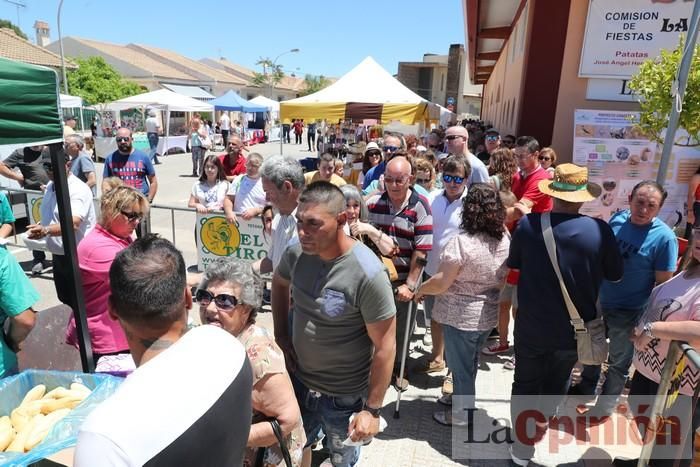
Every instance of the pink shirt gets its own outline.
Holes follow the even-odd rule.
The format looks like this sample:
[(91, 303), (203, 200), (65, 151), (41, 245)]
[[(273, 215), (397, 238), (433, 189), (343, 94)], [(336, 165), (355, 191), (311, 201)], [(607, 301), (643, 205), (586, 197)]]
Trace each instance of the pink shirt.
[[(129, 350), (126, 338), (122, 329), (118, 322), (111, 319), (107, 311), (107, 301), (110, 294), (109, 269), (117, 253), (125, 248), (132, 242), (131, 238), (123, 239), (113, 235), (98, 223), (93, 230), (79, 243), (77, 250), (80, 272), (83, 284), (88, 329), (92, 344), (93, 352), (101, 354), (111, 353)], [(76, 327), (74, 318), (72, 314), (67, 329), (67, 337), (66, 342), (77, 347)]]

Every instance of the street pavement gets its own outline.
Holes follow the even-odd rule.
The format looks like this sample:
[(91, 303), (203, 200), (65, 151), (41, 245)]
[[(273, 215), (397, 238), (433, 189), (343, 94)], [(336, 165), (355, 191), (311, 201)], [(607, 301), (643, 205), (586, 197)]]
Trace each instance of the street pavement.
[[(428, 467), (464, 465), (475, 466), (501, 466), (510, 465), (507, 444), (465, 443), (466, 434), (440, 425), (432, 419), (433, 412), (444, 408), (436, 402), (440, 395), (443, 373), (436, 375), (419, 374), (412, 370), (428, 359), (430, 348), (423, 345), (421, 337), (425, 327), (418, 326), (407, 364), (407, 376), (411, 386), (402, 394), (399, 419), (393, 418), (397, 392), (391, 387), (387, 391), (382, 412), (389, 426), (368, 445), (362, 448), (361, 463), (362, 467)], [(196, 179), (191, 176), (191, 161), (189, 153), (160, 158), (163, 163), (156, 166), (159, 188), (152, 213), (152, 230), (171, 240), (182, 250), (188, 265), (196, 265), (196, 252), (194, 242), (194, 212), (162, 210), (159, 206), (186, 207), (191, 188)], [(32, 333), (20, 357), (20, 368), (34, 367), (69, 370), (80, 370), (78, 352), (63, 343), (63, 334), (70, 310), (58, 302), (53, 285), (51, 271), (30, 279), (42, 297), (35, 308), (39, 311), (39, 325)], [(509, 355), (482, 357), (476, 382), (477, 407), (484, 410), (497, 426), (502, 426), (509, 418), (509, 403), (513, 372), (502, 367)], [(605, 453), (572, 443), (552, 449), (547, 437), (539, 444), (532, 465), (583, 465), (582, 457), (608, 457)], [(316, 155), (307, 151), (305, 145), (284, 144), (284, 152), (300, 159)], [(26, 249), (10, 246), (9, 248), (27, 271), (31, 268), (31, 254)], [(249, 150), (261, 153), (265, 157), (280, 152), (279, 142), (253, 146)], [(258, 314), (258, 322), (272, 330), (272, 318), (269, 312)], [(323, 452), (314, 452), (314, 465), (318, 465), (326, 457)], [(610, 465), (609, 460), (587, 461), (584, 465)], [(96, 165), (101, 180), (102, 163)], [(569, 402), (568, 409), (573, 411), (573, 405)], [(422, 324), (422, 312), (417, 321)]]

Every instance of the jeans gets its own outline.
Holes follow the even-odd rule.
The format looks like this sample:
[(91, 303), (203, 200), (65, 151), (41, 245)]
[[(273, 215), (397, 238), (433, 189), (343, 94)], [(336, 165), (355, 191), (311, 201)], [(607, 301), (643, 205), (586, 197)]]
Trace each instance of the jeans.
[(307, 447), (319, 440), (322, 431), (326, 436), (325, 442), (330, 452), (330, 457), (333, 467), (352, 467), (359, 461), (360, 446), (346, 446), (342, 443), (348, 436), (349, 419), (352, 414), (361, 411), (364, 401), (363, 395), (341, 396), (330, 396), (310, 389), (297, 379), (293, 377), (293, 382), (295, 393), (302, 415), (303, 423), (307, 439)]
[[(567, 350), (547, 349), (516, 339), (514, 345), (514, 351), (516, 362), (511, 400), (511, 422), (514, 427), (519, 416), (529, 410), (536, 410), (547, 418), (554, 415), (558, 406), (565, 396), (569, 378), (572, 369), (578, 359), (576, 349)], [(535, 451), (534, 445), (524, 444), (519, 436), (513, 436), (514, 442), (511, 453), (520, 459), (526, 460), (531, 459)]]
[[(627, 379), (634, 354), (634, 347), (629, 338), (634, 327), (643, 313), (644, 308), (632, 309), (603, 308), (602, 312), (606, 325), (609, 341), (608, 372), (600, 394), (596, 406), (596, 411), (609, 414), (615, 408), (616, 397), (620, 395)], [(593, 366), (585, 365), (582, 376), (583, 380), (581, 384), (585, 384), (587, 389), (584, 393), (592, 395), (600, 375), (600, 366)], [(589, 390), (592, 385), (593, 391)]]
[(310, 153), (312, 151), (312, 147), (315, 148), (315, 143), (316, 135), (315, 131), (308, 130), (307, 135), (307, 137), (308, 149)]
[(290, 143), (290, 125), (288, 124), (283, 124), (282, 127), (282, 141), (288, 143)]
[(224, 148), (227, 148), (227, 146), (230, 130), (221, 130), (221, 132), (223, 143)]
[(444, 338), (446, 358), (449, 360), (452, 373), (454, 390), (452, 399), (453, 403), (453, 410), (457, 410), (456, 414), (466, 409), (475, 407), (475, 383), (479, 359), (479, 354), (487, 339), (490, 331), (467, 331), (458, 329), (446, 324), (442, 324)]
[(194, 146), (191, 148), (192, 152), (192, 174), (198, 176), (202, 174), (203, 168), (203, 162), (204, 156), (206, 152), (206, 149), (200, 146)]
[(158, 134), (153, 132), (148, 132), (147, 137), (149, 142), (150, 150), (149, 157), (153, 163), (159, 163), (157, 155), (157, 148), (159, 140)]
[[(398, 373), (401, 364), (401, 360), (406, 334), (406, 328), (407, 320), (410, 320), (410, 329), (407, 337), (409, 345), (410, 346), (411, 337), (415, 329), (415, 318), (416, 308), (415, 304), (412, 305), (413, 302), (401, 302), (395, 299), (396, 311), (396, 341), (395, 372)], [(409, 317), (409, 307), (411, 309), (411, 313)], [(409, 352), (407, 348), (407, 357)]]

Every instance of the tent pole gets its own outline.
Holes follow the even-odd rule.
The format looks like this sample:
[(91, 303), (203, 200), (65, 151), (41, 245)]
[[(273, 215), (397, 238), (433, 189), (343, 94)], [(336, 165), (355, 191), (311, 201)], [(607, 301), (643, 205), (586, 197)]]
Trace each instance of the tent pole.
[(53, 182), (56, 195), (64, 254), (70, 265), (69, 275), (68, 279), (71, 286), (68, 291), (69, 297), (68, 299), (73, 306), (72, 312), (75, 319), (79, 350), (83, 372), (88, 373), (94, 372), (95, 364), (87, 323), (83, 289), (78, 266), (77, 253), (77, 244), (73, 229), (72, 215), (66, 170), (66, 162), (64, 158), (61, 143), (54, 143), (49, 146), (54, 176)]

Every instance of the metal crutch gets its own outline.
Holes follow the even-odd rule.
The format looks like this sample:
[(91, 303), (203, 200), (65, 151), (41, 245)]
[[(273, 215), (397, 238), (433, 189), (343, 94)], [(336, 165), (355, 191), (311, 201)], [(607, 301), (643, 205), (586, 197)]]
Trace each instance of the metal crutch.
[[(408, 313), (405, 330), (402, 353), (399, 376), (399, 384), (403, 381), (406, 359), (409, 346), (410, 332), (412, 322), (415, 318), (413, 311), (416, 306), (416, 302), (412, 300), (408, 306)], [(415, 260), (420, 267), (420, 273), (415, 288), (416, 292), (418, 290), (422, 283), (424, 269), (427, 264), (427, 260), (423, 257), (420, 257)], [(397, 392), (397, 399), (395, 405), (394, 419), (398, 419), (401, 415), (399, 413), (401, 396), (402, 392), (400, 386)]]

